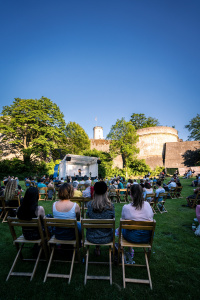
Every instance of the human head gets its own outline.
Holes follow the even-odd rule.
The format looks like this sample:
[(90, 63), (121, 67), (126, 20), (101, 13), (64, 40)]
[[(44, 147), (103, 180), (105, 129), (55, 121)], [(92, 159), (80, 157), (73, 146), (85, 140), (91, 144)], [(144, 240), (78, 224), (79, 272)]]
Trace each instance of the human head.
[(142, 207), (144, 201), (143, 194), (143, 190), (141, 185), (132, 185), (130, 189), (130, 192), (132, 200), (132, 206), (136, 207), (136, 209), (140, 210)]
[(39, 193), (37, 188), (35, 187), (30, 187), (30, 188), (26, 190), (25, 195), (23, 199), (22, 203), (19, 209), (18, 208), (17, 216), (19, 219), (26, 220), (31, 220), (35, 215), (36, 209), (38, 205)]
[(156, 184), (157, 186), (161, 186), (162, 182), (161, 184), (161, 180), (157, 180)]
[(85, 186), (86, 188), (90, 186), (91, 186), (91, 181), (90, 180), (86, 180), (85, 182)]
[(149, 182), (145, 182), (144, 188), (145, 187), (147, 189), (151, 189), (151, 186)]
[(65, 183), (61, 185), (59, 189), (58, 194), (60, 200), (67, 200), (73, 197), (74, 195), (74, 189), (72, 185), (68, 183)]
[(113, 209), (113, 207), (110, 201), (107, 196), (107, 186), (105, 182), (103, 181), (99, 181), (101, 182), (96, 182), (94, 186), (94, 198), (92, 202), (92, 206), (94, 211), (97, 212), (102, 212), (103, 210), (112, 209)]
[(73, 182), (73, 184), (72, 184), (74, 189), (77, 189), (78, 185), (78, 182)]

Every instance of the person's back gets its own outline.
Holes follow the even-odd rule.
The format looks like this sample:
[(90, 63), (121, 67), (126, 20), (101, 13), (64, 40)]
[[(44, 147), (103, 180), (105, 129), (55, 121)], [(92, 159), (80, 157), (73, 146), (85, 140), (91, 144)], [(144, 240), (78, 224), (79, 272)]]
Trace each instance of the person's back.
[[(91, 219), (111, 219), (115, 218), (115, 214), (114, 207), (107, 197), (107, 186), (104, 181), (95, 183), (94, 188), (94, 200), (89, 202), (88, 204), (87, 217)], [(113, 233), (112, 229), (107, 228), (109, 229), (87, 229), (86, 236), (88, 240), (92, 243), (101, 244), (105, 244), (111, 242), (113, 238)]]

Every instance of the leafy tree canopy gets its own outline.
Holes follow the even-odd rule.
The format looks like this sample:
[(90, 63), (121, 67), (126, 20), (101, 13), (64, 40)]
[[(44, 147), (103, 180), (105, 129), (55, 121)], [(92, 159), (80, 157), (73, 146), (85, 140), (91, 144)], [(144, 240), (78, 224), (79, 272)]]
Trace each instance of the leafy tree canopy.
[[(24, 161), (30, 161), (31, 158), (38, 157), (45, 159), (49, 156), (52, 150), (56, 148), (61, 148), (65, 143), (66, 138), (64, 134), (65, 125), (64, 116), (57, 105), (49, 99), (45, 97), (38, 99), (24, 99), (16, 98), (11, 106), (4, 106), (0, 118), (0, 130), (2, 137), (1, 150), (5, 151), (5, 147), (9, 151), (13, 153), (15, 149), (23, 155)], [(13, 147), (8, 147), (9, 144)]]
[(150, 117), (147, 118), (145, 115), (146, 114), (137, 114), (133, 113), (131, 116), (131, 117), (130, 121), (135, 128), (136, 130), (144, 128), (158, 126), (159, 124), (158, 120), (154, 118)]
[(122, 155), (124, 167), (126, 167), (129, 159), (139, 152), (138, 147), (137, 149), (136, 144), (139, 138), (138, 136), (135, 128), (130, 121), (128, 122), (127, 123), (123, 117), (121, 120), (117, 119), (116, 124), (112, 126), (110, 131), (108, 135), (107, 134), (107, 139), (111, 139), (110, 147), (110, 151), (111, 155), (115, 156), (121, 154)]
[(197, 116), (191, 119), (188, 125), (185, 126), (185, 128), (187, 128), (189, 130), (190, 134), (188, 137), (188, 140), (200, 140), (200, 116), (198, 113)]
[(67, 146), (67, 151), (72, 154), (76, 154), (80, 155), (85, 150), (89, 150), (90, 148), (90, 140), (88, 136), (82, 127), (78, 124), (74, 122), (69, 122), (66, 127), (65, 132), (67, 139), (66, 148)]

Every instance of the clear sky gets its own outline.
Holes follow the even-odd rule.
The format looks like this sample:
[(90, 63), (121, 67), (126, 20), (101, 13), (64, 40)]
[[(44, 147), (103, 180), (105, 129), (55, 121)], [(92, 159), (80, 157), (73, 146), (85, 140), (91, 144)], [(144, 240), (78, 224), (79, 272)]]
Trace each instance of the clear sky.
[(91, 138), (93, 137), (93, 127), (96, 125), (104, 127), (104, 138), (109, 132), (111, 127), (117, 120), (123, 117), (129, 122), (132, 113), (141, 113), (158, 119), (162, 126), (175, 126), (179, 133), (179, 137), (186, 141), (189, 132), (184, 127), (199, 111), (200, 79), (200, 0), (62, 0), (7, 0), (0, 3), (0, 13), (0, 112), (4, 105), (10, 105), (15, 98), (32, 99), (38, 99), (42, 96), (48, 97), (59, 106), (65, 117), (66, 122), (73, 121), (79, 123)]

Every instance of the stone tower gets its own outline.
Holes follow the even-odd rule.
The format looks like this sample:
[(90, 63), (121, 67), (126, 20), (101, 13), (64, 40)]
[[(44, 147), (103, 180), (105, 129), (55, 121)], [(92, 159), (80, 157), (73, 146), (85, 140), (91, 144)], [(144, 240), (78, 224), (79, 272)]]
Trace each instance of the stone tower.
[(103, 127), (99, 126), (95, 126), (93, 129), (93, 139), (104, 139), (103, 136)]

